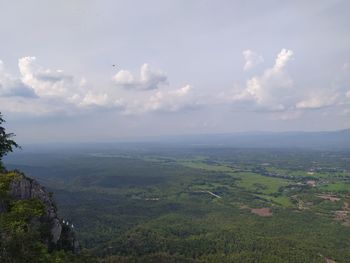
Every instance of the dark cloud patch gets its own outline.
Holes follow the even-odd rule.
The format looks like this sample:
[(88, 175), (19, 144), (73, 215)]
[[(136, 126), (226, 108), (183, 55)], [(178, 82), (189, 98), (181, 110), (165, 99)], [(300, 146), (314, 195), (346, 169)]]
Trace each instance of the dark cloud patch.
[(32, 98), (36, 98), (38, 97), (35, 93), (33, 89), (25, 85), (25, 84), (18, 80), (16, 80), (6, 84), (0, 83), (0, 97), (19, 97)]
[(72, 82), (73, 80), (73, 76), (62, 74), (64, 73), (58, 72), (40, 72), (35, 74), (35, 78), (41, 81), (54, 83), (57, 82), (64, 81), (68, 81)]

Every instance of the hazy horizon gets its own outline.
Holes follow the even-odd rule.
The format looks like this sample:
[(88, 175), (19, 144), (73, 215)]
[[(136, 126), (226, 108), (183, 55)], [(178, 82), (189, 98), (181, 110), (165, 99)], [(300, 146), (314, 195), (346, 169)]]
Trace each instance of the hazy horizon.
[[(350, 129), (345, 130), (325, 131), (317, 131), (313, 132), (307, 131), (286, 131), (282, 132), (262, 131), (219, 133), (176, 134), (172, 134), (153, 136), (143, 136), (108, 139), (101, 138), (100, 140), (90, 141), (71, 139), (53, 141), (53, 140), (44, 141), (44, 140), (27, 142), (15, 139), (22, 146), (14, 152), (20, 154), (35, 151), (43, 152), (54, 150), (70, 150), (89, 149), (89, 151), (99, 151), (123, 149), (136, 149), (169, 148), (176, 147), (189, 148), (206, 147), (213, 148), (218, 147), (242, 149), (244, 148), (259, 149), (270, 149), (274, 148), (283, 149), (290, 149), (329, 150), (331, 151), (346, 150), (350, 149)], [(12, 157), (16, 158), (16, 154)]]

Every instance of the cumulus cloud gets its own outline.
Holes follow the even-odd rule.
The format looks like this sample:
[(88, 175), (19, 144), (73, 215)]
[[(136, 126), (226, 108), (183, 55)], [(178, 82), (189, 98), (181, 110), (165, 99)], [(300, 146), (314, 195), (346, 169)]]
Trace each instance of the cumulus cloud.
[[(243, 108), (247, 110), (256, 110), (261, 111), (276, 112), (280, 119), (287, 119), (301, 117), (303, 111), (343, 105), (345, 107), (350, 106), (350, 80), (348, 72), (349, 70), (349, 63), (344, 63), (339, 71), (330, 83), (319, 86), (312, 87), (308, 86), (303, 86), (298, 83), (296, 84), (288, 73), (286, 69), (289, 63), (293, 58), (293, 50), (283, 49), (277, 55), (273, 66), (267, 69), (260, 75), (254, 76), (247, 80), (245, 86), (227, 96), (231, 102), (236, 107)], [(246, 52), (247, 57), (251, 52)]]
[(277, 118), (288, 120), (299, 117), (306, 110), (342, 105), (348, 108), (350, 104), (350, 84), (349, 75), (343, 66), (340, 70), (341, 74), (334, 82), (322, 87), (304, 87), (294, 82), (287, 70), (288, 65), (293, 57), (293, 52), (283, 48), (276, 56), (274, 64), (264, 70), (261, 74), (257, 74), (249, 79), (232, 93), (226, 89), (221, 93), (216, 90), (198, 91), (188, 84), (181, 86), (174, 86), (169, 84), (165, 73), (160, 70), (154, 70), (147, 64), (141, 65), (139, 75), (135, 76), (128, 70), (121, 70), (113, 76), (114, 85), (98, 86), (91, 85), (84, 77), (79, 77), (66, 73), (62, 70), (44, 68), (38, 64), (36, 57), (24, 57), (19, 59), (18, 65), (20, 75), (16, 77), (6, 72), (3, 64), (0, 60), (0, 102), (3, 109), (7, 109), (13, 112), (22, 112), (31, 113), (35, 115), (66, 112), (68, 114), (74, 114), (92, 111), (98, 109), (108, 109), (115, 110), (123, 114), (142, 114), (152, 112), (175, 112), (197, 108), (203, 105), (218, 105), (224, 103), (228, 103), (241, 110), (270, 112)]
[(192, 87), (190, 85), (187, 85), (183, 86), (183, 87), (179, 89), (174, 91), (175, 94), (181, 97), (184, 96), (185, 96), (191, 91)]
[(121, 70), (114, 75), (112, 79), (115, 85), (126, 88), (142, 90), (151, 90), (158, 89), (167, 84), (167, 77), (165, 73), (159, 70), (154, 70), (146, 63), (141, 66), (140, 71), (139, 77), (134, 77), (130, 71), (126, 70)]
[[(124, 113), (129, 114), (137, 114), (149, 112), (174, 112), (195, 107), (196, 103), (195, 97), (192, 93), (193, 87), (188, 84), (178, 88), (171, 87), (168, 82), (166, 74), (160, 70), (154, 70), (146, 63), (141, 66), (139, 76), (135, 77), (129, 70), (121, 70), (113, 76), (113, 81), (116, 86), (125, 88), (119, 91), (124, 91), (124, 97), (117, 101), (116, 103), (124, 107)], [(141, 93), (138, 91), (144, 91)]]
[(307, 98), (296, 103), (296, 105), (295, 105), (297, 109), (317, 109), (326, 107), (331, 106), (337, 103), (339, 95), (340, 94), (334, 93), (336, 94), (322, 95), (318, 95), (320, 94), (310, 96)]
[(310, 87), (303, 86), (293, 80), (287, 70), (290, 62), (293, 58), (293, 52), (283, 48), (276, 56), (274, 63), (259, 74), (255, 74), (244, 83), (237, 85), (233, 93), (226, 89), (221, 93), (215, 89), (203, 91), (195, 89), (191, 85), (175, 86), (169, 84), (166, 75), (159, 70), (154, 70), (147, 64), (141, 65), (139, 75), (134, 75), (128, 70), (122, 70), (113, 76), (114, 85), (93, 85), (83, 77), (79, 77), (61, 70), (47, 68), (39, 64), (35, 57), (26, 57), (19, 59), (19, 73), (17, 77), (6, 72), (1, 61), (0, 66), (0, 103), (2, 111), (23, 116), (79, 115), (103, 110), (114, 111), (126, 115), (137, 115), (159, 113), (169, 113), (184, 112), (205, 107), (217, 107), (224, 110), (229, 106), (242, 111), (260, 111), (273, 120), (281, 120), (288, 121), (300, 118), (308, 110), (327, 108), (321, 112), (327, 112), (333, 109), (343, 110), (344, 114), (350, 110), (350, 85), (348, 69), (341, 64), (339, 68), (340, 75), (329, 85)]
[(120, 70), (113, 78), (114, 83), (121, 86), (129, 86), (135, 85), (136, 81), (135, 81), (133, 76), (129, 71), (125, 70)]
[(304, 87), (299, 84), (295, 84), (291, 76), (288, 74), (286, 69), (289, 63), (293, 58), (293, 50), (282, 49), (277, 55), (273, 66), (265, 70), (263, 74), (254, 76), (246, 81), (244, 88), (230, 96), (229, 97), (236, 107), (245, 107), (245, 109), (275, 112), (279, 112), (278, 116), (282, 119), (296, 118), (300, 116), (303, 111), (323, 108), (341, 105), (350, 105), (350, 93), (349, 89), (350, 81), (348, 71), (348, 63), (344, 63), (341, 69), (335, 77), (333, 81), (327, 85), (312, 87)]
[(103, 106), (108, 105), (108, 95), (106, 94), (95, 94), (91, 92), (88, 92), (83, 98), (79, 104), (79, 105), (84, 106), (89, 106), (93, 105), (98, 106)]
[(161, 90), (151, 91), (146, 97), (144, 93), (142, 96), (138, 96), (138, 94), (133, 93), (133, 100), (129, 101), (129, 103), (123, 103), (125, 110), (125, 114), (136, 114), (152, 112), (176, 112), (187, 109), (191, 109), (196, 108), (198, 104), (192, 91), (194, 89), (189, 85), (185, 85), (185, 86), (175, 89), (168, 87)]
[(39, 97), (66, 97), (72, 95), (72, 87), (74, 84), (73, 80), (74, 80), (73, 76), (64, 74), (63, 70), (59, 70), (43, 69), (37, 65), (35, 57), (24, 57), (19, 59), (18, 65), (21, 75), (21, 79), (24, 84), (32, 88)]
[(260, 55), (251, 50), (247, 49), (248, 50), (244, 50), (243, 53), (242, 52), (245, 62), (243, 69), (246, 71), (251, 69), (260, 64), (264, 61), (263, 57)]
[(165, 91), (158, 91), (149, 98), (145, 105), (145, 111), (170, 111), (172, 112), (177, 111), (188, 106), (190, 106), (191, 102), (187, 100), (183, 100), (190, 92), (192, 88), (190, 85), (185, 85), (185, 86), (175, 90)]
[[(54, 70), (41, 67), (37, 62), (35, 57), (28, 56), (18, 59), (19, 76), (14, 76), (6, 72), (2, 61), (0, 61), (0, 96), (2, 108), (11, 112), (22, 112), (27, 114), (31, 113), (35, 115), (46, 115), (54, 112), (59, 113), (66, 112), (70, 114), (75, 111), (78, 112), (90, 107), (108, 107), (115, 104), (109, 99), (108, 94), (95, 91), (88, 86), (85, 78), (81, 78), (78, 82), (73, 75), (66, 74), (63, 70)], [(25, 98), (31, 97), (30, 101)]]
[(291, 106), (292, 102), (293, 86), (293, 81), (284, 70), (287, 64), (291, 59), (293, 54), (291, 50), (282, 49), (280, 53), (277, 56), (273, 67), (266, 69), (262, 75), (253, 77), (247, 80), (245, 89), (232, 97), (233, 101), (250, 101), (255, 103), (259, 108), (272, 111), (277, 111), (284, 110)]
[(291, 59), (293, 55), (293, 51), (292, 50), (282, 49), (280, 53), (277, 56), (276, 61), (275, 59), (275, 64), (273, 68), (273, 70), (278, 72), (282, 70)]
[(350, 91), (349, 89), (350, 85), (349, 68), (347, 66), (348, 63), (345, 63), (332, 82), (329, 84), (307, 90), (300, 99), (295, 105), (297, 109), (316, 109), (334, 106), (345, 105), (350, 105)]
[(88, 107), (92, 106), (97, 107), (105, 107), (109, 106), (110, 102), (108, 94), (94, 91), (88, 88), (86, 78), (81, 78), (78, 82), (73, 75), (67, 74), (62, 70), (55, 70), (43, 68), (37, 64), (35, 57), (28, 57), (19, 58), (18, 66), (21, 74), (21, 79), (24, 84), (32, 88), (37, 96), (42, 99), (50, 99), (55, 102), (60, 102), (64, 104), (69, 104), (75, 107)]
[(20, 79), (14, 77), (10, 74), (6, 72), (4, 67), (4, 63), (0, 60), (0, 96), (9, 97), (9, 96), (28, 97), (35, 97), (35, 94), (33, 90), (22, 82)]
[[(68, 114), (77, 113), (98, 108), (114, 109), (122, 113), (133, 114), (138, 114), (157, 111), (172, 112), (179, 111), (193, 104), (193, 97), (189, 96), (192, 90), (191, 85), (186, 85), (180, 88), (172, 88), (167, 81), (167, 77), (161, 70), (152, 70), (148, 64), (142, 64), (140, 71), (140, 76), (136, 79), (128, 70), (120, 70), (113, 78), (116, 85), (128, 87), (130, 89), (115, 89), (115, 86), (101, 87), (96, 88), (90, 85), (84, 77), (78, 78), (70, 74), (66, 74), (63, 70), (56, 70), (45, 68), (39, 65), (35, 57), (28, 56), (19, 59), (18, 63), (19, 73), (19, 78), (8, 74), (4, 70), (3, 64), (0, 60), (0, 99), (3, 109), (13, 112), (24, 112), (36, 115), (58, 113), (64, 112)], [(30, 101), (25, 99), (11, 98), (7, 98), (10, 96), (24, 96), (29, 90), (34, 99)], [(142, 94), (139, 90), (143, 90)]]

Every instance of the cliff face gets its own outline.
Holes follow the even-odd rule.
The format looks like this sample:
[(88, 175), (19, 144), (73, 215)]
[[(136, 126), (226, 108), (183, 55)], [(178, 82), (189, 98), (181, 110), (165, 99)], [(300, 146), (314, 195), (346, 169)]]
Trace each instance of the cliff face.
[(48, 246), (49, 250), (63, 249), (75, 253), (79, 252), (79, 244), (75, 237), (73, 229), (65, 224), (58, 218), (56, 206), (50, 195), (43, 186), (42, 186), (36, 181), (27, 177), (22, 174), (18, 174), (9, 182), (7, 194), (7, 200), (0, 200), (0, 213), (5, 213), (9, 208), (8, 200), (39, 200), (43, 206), (44, 213), (38, 218), (32, 218), (32, 224), (44, 224), (48, 226), (47, 239), (42, 241)]

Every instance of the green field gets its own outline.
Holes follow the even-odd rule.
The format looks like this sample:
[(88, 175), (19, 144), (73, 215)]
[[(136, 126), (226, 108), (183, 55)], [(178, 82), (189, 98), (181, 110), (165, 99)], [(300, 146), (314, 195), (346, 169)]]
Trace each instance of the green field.
[(320, 187), (322, 190), (337, 193), (350, 193), (350, 182), (348, 183), (338, 182), (334, 182), (336, 183), (332, 183), (324, 185), (321, 187)]

